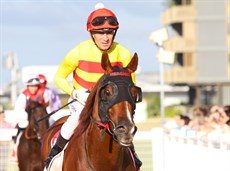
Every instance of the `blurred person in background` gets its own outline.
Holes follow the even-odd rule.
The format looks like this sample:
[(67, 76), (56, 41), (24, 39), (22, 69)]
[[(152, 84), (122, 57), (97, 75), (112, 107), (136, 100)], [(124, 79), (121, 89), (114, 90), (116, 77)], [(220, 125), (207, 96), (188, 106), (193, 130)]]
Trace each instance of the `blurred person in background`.
[(230, 128), (230, 105), (225, 105), (223, 108), (226, 115), (226, 123)]
[[(46, 111), (49, 113), (57, 110), (62, 106), (60, 98), (58, 94), (52, 89), (48, 87), (47, 86), (47, 79), (43, 74), (39, 74), (38, 76), (40, 83), (40, 87), (38, 91), (43, 91), (43, 89), (47, 89), (46, 90), (50, 95), (50, 111)], [(49, 119), (49, 124), (51, 125), (53, 124), (55, 120), (54, 120), (51, 115), (51, 117)]]
[(191, 118), (190, 124), (189, 122), (189, 127), (195, 131), (196, 132), (200, 131), (201, 128), (207, 123), (209, 115), (208, 110), (206, 107), (198, 106), (199, 107), (195, 107), (192, 111)]
[(6, 122), (5, 117), (5, 111), (3, 106), (1, 104), (0, 107), (0, 171), (6, 171), (8, 170), (7, 165), (10, 159), (9, 155), (11, 148), (9, 148), (9, 147), (11, 140), (11, 132), (6, 132), (7, 130), (5, 129), (11, 129), (13, 128), (10, 123)]
[(179, 114), (177, 115), (172, 119), (166, 122), (163, 128), (166, 133), (172, 133), (174, 131), (178, 131), (185, 130), (186, 132), (186, 129), (190, 121), (190, 120), (189, 116), (188, 116), (184, 114)]
[(5, 113), (4, 108), (1, 104), (0, 107), (0, 129), (2, 129), (13, 128), (11, 124), (5, 120)]
[[(28, 123), (28, 115), (26, 111), (27, 107), (27, 103), (29, 99), (30, 99), (37, 102), (41, 104), (50, 104), (51, 99), (50, 94), (47, 90), (41, 87), (40, 88), (40, 83), (39, 79), (37, 75), (29, 75), (26, 82), (25, 83), (26, 87), (19, 95), (16, 101), (14, 108), (14, 127), (18, 129), (18, 131), (15, 137), (13, 137), (14, 142), (13, 155), (12, 153), (13, 161), (17, 162), (17, 151), (18, 141), (23, 130), (27, 127)], [(46, 109), (48, 110), (46, 111), (50, 111), (50, 105), (48, 105)]]
[(228, 128), (227, 122), (229, 119), (228, 114), (227, 116), (228, 110), (227, 112), (227, 107), (222, 107), (217, 105), (213, 105), (210, 109), (210, 124), (212, 127), (214, 132), (215, 131), (216, 131), (220, 133), (224, 133), (229, 131), (229, 126)]

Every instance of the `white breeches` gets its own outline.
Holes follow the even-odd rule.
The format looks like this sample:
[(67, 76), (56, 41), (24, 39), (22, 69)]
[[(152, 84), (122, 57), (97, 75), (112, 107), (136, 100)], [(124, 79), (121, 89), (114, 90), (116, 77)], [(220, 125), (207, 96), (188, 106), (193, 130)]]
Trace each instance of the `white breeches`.
[[(61, 132), (60, 132), (63, 138), (65, 138), (67, 140), (71, 139), (70, 138), (73, 134), (75, 128), (77, 127), (78, 123), (79, 116), (81, 112), (84, 107), (85, 106), (77, 101), (74, 102), (70, 104), (69, 103), (70, 115), (67, 120), (63, 125), (61, 128)], [(74, 99), (72, 99), (70, 96), (69, 101), (69, 102)], [(87, 94), (88, 96), (88, 93)]]

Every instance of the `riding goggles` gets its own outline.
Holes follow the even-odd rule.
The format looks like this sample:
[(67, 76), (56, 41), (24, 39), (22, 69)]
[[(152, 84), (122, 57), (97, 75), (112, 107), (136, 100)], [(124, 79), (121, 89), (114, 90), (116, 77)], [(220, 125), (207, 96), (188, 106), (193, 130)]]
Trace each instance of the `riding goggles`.
[(116, 18), (111, 16), (99, 16), (101, 17), (97, 17), (92, 20), (92, 22), (88, 22), (87, 24), (92, 24), (94, 26), (99, 26), (103, 25), (106, 21), (112, 26), (117, 26), (119, 24)]

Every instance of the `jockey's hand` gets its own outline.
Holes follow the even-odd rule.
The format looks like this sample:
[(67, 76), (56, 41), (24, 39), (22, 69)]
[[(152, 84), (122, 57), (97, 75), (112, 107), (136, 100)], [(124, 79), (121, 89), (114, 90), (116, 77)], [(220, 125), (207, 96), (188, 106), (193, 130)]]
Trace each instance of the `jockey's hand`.
[(18, 123), (18, 127), (24, 129), (22, 128), (26, 128), (28, 126), (29, 122), (27, 121), (19, 121)]
[(85, 104), (86, 101), (88, 97), (88, 93), (86, 89), (80, 89), (78, 90), (73, 90), (72, 95), (71, 95), (73, 99), (75, 99), (80, 102), (80, 103)]

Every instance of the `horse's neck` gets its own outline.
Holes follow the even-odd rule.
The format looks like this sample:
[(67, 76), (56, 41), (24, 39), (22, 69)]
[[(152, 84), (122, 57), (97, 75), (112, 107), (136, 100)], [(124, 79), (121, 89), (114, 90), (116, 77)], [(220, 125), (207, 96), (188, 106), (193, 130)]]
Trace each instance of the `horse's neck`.
[(44, 123), (39, 123), (39, 133), (42, 138), (43, 136), (46, 132), (49, 126), (48, 120), (46, 121), (42, 122)]
[(124, 153), (124, 149), (118, 144), (108, 132), (105, 132), (105, 130), (101, 129), (95, 124), (91, 123), (89, 128), (88, 131), (89, 131), (88, 133), (87, 142), (89, 149), (90, 147), (95, 148), (96, 153), (94, 153), (97, 157), (99, 152), (100, 154), (101, 152), (100, 156), (105, 158), (105, 161), (107, 157), (110, 161), (118, 162), (118, 160), (122, 159)]
[(48, 127), (48, 122), (45, 121), (43, 122), (38, 123), (38, 128), (36, 125), (35, 121), (30, 121), (28, 127), (28, 132), (29, 130), (28, 134), (30, 134), (27, 136), (41, 136), (36, 138), (42, 138), (46, 131), (47, 131)]

